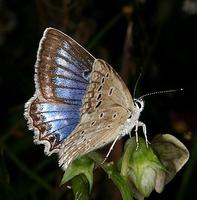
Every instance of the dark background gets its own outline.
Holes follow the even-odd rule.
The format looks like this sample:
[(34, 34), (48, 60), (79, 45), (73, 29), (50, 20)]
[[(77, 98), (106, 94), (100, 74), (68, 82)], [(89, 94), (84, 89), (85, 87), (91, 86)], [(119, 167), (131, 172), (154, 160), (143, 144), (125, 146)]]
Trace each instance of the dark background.
[[(106, 60), (119, 72), (132, 92), (137, 78), (142, 73), (137, 89), (138, 96), (151, 92), (169, 89), (184, 88), (183, 92), (161, 95), (154, 95), (145, 99), (145, 108), (140, 120), (147, 125), (148, 135), (150, 139), (157, 133), (171, 133), (181, 140), (191, 152), (190, 160), (171, 182), (167, 186), (162, 194), (152, 193), (148, 199), (196, 199), (197, 158), (196, 135), (197, 128), (196, 95), (197, 86), (196, 81), (197, 55), (197, 1), (191, 0), (184, 1), (180, 0), (138, 0), (132, 1), (110, 0), (106, 1), (78, 0), (33, 0), (28, 1), (0, 0), (0, 78), (1, 104), (0, 115), (1, 119), (0, 130), (0, 198), (5, 199), (72, 199), (72, 192), (65, 187), (59, 188), (58, 184), (61, 179), (62, 171), (58, 168), (56, 156), (46, 157), (43, 152), (43, 147), (34, 145), (32, 139), (33, 133), (28, 130), (23, 116), (24, 104), (34, 93), (34, 66), (38, 44), (43, 32), (46, 27), (54, 27), (59, 29), (73, 37), (84, 46), (95, 56)], [(118, 199), (119, 195), (113, 185), (103, 172), (95, 172), (94, 194), (90, 198), (95, 199), (110, 199)], [(192, 2), (195, 10), (183, 9)], [(132, 34), (127, 34), (129, 28), (132, 22)], [(95, 177), (102, 174), (101, 178)]]

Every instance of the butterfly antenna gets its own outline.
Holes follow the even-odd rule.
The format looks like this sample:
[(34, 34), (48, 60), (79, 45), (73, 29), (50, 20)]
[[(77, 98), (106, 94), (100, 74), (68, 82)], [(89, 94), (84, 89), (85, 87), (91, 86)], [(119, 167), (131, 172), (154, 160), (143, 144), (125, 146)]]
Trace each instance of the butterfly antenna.
[(179, 92), (177, 91), (181, 91), (185, 90), (182, 88), (178, 88), (180, 89), (175, 89), (160, 91), (152, 92), (141, 96), (140, 98), (139, 96), (139, 99), (143, 99), (144, 97), (153, 95), (158, 94), (170, 93)]
[(142, 75), (142, 73), (140, 73), (137, 79), (134, 87), (133, 98), (135, 98), (136, 90), (140, 79)]

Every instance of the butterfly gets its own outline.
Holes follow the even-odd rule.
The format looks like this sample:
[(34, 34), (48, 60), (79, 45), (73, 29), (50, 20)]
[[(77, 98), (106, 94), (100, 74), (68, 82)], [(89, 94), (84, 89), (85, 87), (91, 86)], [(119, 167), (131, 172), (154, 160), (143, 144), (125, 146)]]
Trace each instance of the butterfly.
[(25, 111), (24, 115), (28, 122), (29, 128), (34, 131), (34, 142), (37, 144), (44, 144), (44, 150), (45, 154), (50, 155), (57, 152), (59, 156), (59, 165), (65, 170), (77, 158), (101, 147), (109, 143), (112, 143), (108, 156), (117, 140), (128, 134), (135, 128), (136, 140), (138, 141), (137, 131), (139, 126), (142, 126), (146, 141), (147, 143), (145, 124), (139, 120), (140, 114), (144, 107), (144, 102), (142, 98), (138, 99), (133, 99), (127, 87), (124, 82), (118, 74), (108, 63), (101, 59), (97, 59), (69, 36), (54, 28), (47, 28), (44, 33), (39, 45), (35, 67), (35, 93), (31, 99), (25, 104)]

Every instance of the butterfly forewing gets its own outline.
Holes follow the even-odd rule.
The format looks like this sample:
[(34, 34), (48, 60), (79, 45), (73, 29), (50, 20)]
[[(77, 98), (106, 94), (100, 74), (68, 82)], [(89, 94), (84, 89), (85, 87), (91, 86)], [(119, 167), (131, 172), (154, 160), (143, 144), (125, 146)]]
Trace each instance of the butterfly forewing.
[(95, 58), (68, 36), (59, 31), (51, 28), (46, 30), (41, 41), (37, 57), (36, 70), (37, 75), (36, 78), (36, 83), (39, 90), (44, 98), (52, 101), (65, 103), (72, 104), (79, 104), (79, 100), (81, 102), (83, 94), (84, 94), (89, 81), (89, 76), (85, 75), (90, 72)]
[(40, 43), (35, 68), (35, 77), (36, 91), (33, 98), (28, 101), (25, 106), (26, 110), (24, 116), (28, 119), (29, 127), (35, 131), (34, 141), (39, 144), (45, 144), (45, 153), (50, 154), (54, 152), (58, 152), (64, 139), (71, 133), (80, 121), (80, 109), (82, 105), (82, 100), (88, 86), (93, 63), (95, 58), (76, 42), (68, 36), (57, 30), (52, 28), (45, 29), (45, 31)]

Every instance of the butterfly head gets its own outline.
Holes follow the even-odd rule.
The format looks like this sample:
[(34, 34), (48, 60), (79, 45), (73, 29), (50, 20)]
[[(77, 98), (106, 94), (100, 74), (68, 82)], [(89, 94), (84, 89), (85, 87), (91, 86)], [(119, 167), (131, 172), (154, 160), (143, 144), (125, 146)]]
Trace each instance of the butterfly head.
[(139, 99), (134, 99), (134, 104), (137, 110), (139, 110), (140, 113), (144, 108), (144, 100), (141, 98), (137, 98)]

